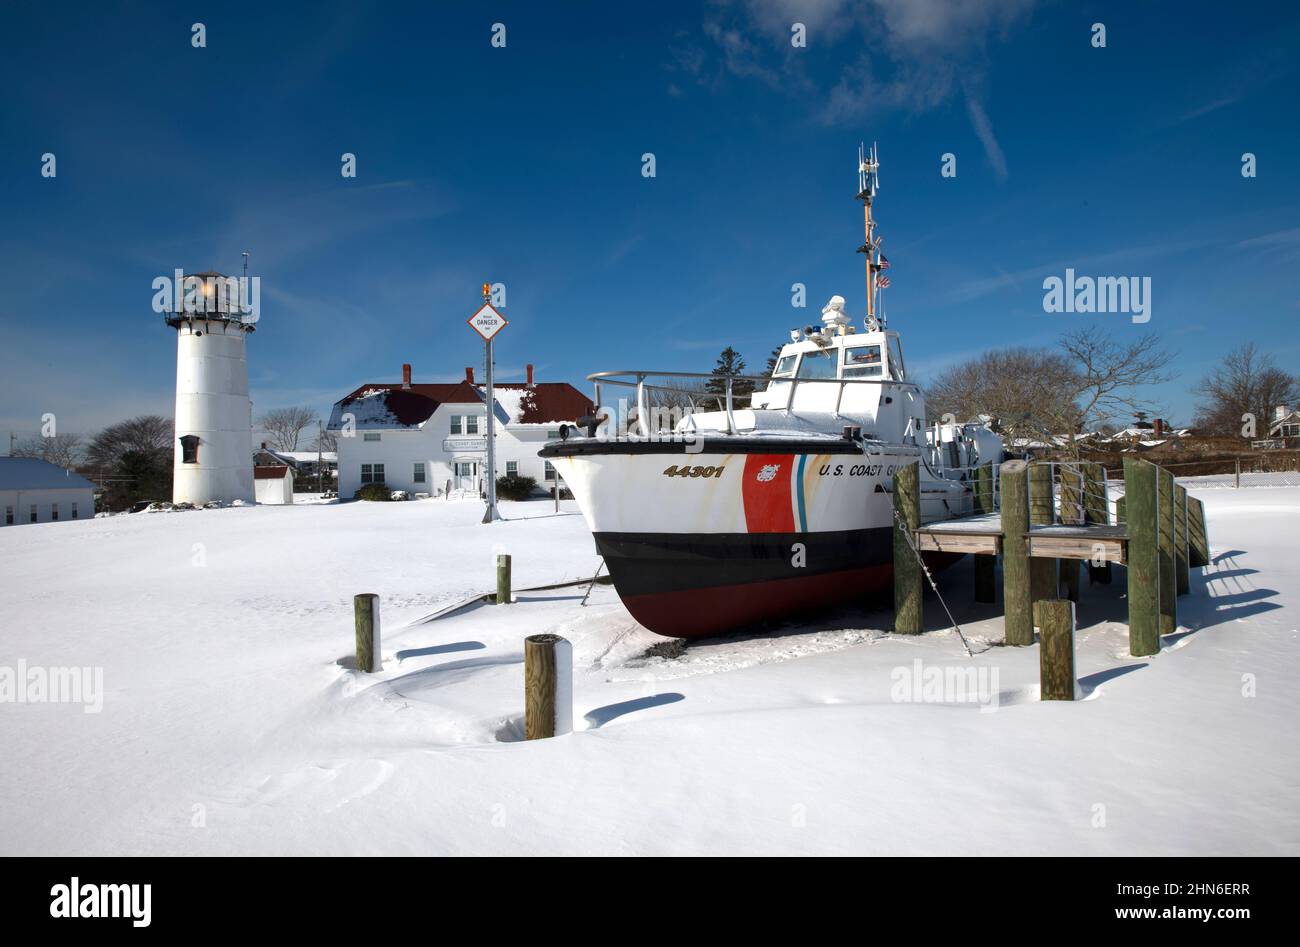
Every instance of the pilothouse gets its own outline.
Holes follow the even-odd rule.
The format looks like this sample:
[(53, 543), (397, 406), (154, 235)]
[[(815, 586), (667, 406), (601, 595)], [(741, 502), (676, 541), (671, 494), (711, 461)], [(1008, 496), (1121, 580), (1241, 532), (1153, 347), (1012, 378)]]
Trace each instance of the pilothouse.
[[(864, 210), (867, 297), (863, 328), (856, 329), (843, 296), (833, 296), (822, 309), (822, 324), (792, 331), (770, 378), (653, 371), (601, 372), (591, 375), (599, 406), (612, 391), (634, 402), (635, 422), (626, 434), (617, 433), (614, 409), (602, 407), (584, 435), (547, 443), (540, 455), (551, 460), (575, 495), (624, 604), (639, 622), (659, 634), (686, 638), (713, 635), (850, 601), (888, 604), (892, 580), (892, 475), (902, 464), (920, 464), (922, 520), (933, 521), (971, 512), (970, 470), (978, 464), (1001, 460), (1002, 441), (982, 424), (928, 424), (923, 392), (907, 378), (900, 335), (883, 318), (883, 291), (889, 284), (871, 210), (879, 185), (877, 154), (859, 152), (859, 194)], [(952, 558), (926, 553), (929, 566), (939, 568)], [(658, 408), (688, 402), (685, 415)]]

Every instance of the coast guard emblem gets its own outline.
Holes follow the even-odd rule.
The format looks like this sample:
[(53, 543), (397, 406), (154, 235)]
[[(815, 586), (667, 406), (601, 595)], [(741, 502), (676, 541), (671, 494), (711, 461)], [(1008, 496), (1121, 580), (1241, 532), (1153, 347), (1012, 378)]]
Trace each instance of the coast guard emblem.
[(780, 468), (779, 464), (764, 465), (755, 477), (758, 482), (768, 482), (774, 480)]

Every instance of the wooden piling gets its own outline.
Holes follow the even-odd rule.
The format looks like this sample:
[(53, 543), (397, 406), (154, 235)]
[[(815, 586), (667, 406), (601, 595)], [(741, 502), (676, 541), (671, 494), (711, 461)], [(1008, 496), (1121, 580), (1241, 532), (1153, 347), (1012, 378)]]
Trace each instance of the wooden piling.
[(496, 604), (512, 604), (511, 577), (512, 563), (510, 554), (498, 554), (496, 558), (496, 595), (495, 600)]
[(915, 462), (899, 467), (893, 477), (894, 533), (893, 538), (894, 594), (895, 617), (894, 628), (895, 634), (919, 634), (923, 629), (923, 615), (922, 592), (923, 573), (914, 548), (916, 531), (920, 524), (920, 503), (919, 464)]
[[(1108, 498), (1104, 466), (1098, 463), (1088, 463), (1084, 465), (1085, 515), (1086, 522), (1091, 525), (1108, 525), (1109, 519)], [(1111, 584), (1113, 577), (1111, 563), (1107, 561), (1100, 564), (1089, 563), (1088, 568), (1090, 584)]]
[[(1085, 521), (1085, 497), (1082, 465), (1066, 464), (1059, 467), (1060, 475), (1060, 519), (1063, 524), (1082, 525)], [(1058, 595), (1063, 594), (1071, 602), (1079, 602), (1080, 572), (1080, 561), (1073, 559), (1062, 559), (1058, 561), (1059, 587)]]
[(1159, 650), (1160, 611), (1159, 600), (1159, 557), (1157, 527), (1157, 467), (1135, 458), (1124, 458), (1126, 528), (1127, 532), (1128, 618), (1131, 656), (1155, 655)]
[(378, 595), (372, 592), (354, 595), (355, 648), (356, 654), (356, 669), (366, 673), (378, 672), (382, 669), (380, 612)]
[[(1052, 471), (1050, 463), (1030, 463), (1028, 479), (1029, 513), (1030, 526), (1053, 525), (1055, 516)], [(1032, 600), (1034, 604), (1034, 624), (1042, 627), (1036, 608), (1037, 601), (1057, 598), (1058, 594), (1058, 573), (1057, 562), (1054, 558), (1036, 557), (1030, 559), (1029, 563)]]
[(1176, 594), (1180, 596), (1188, 594), (1190, 590), (1189, 559), (1188, 499), (1185, 487), (1174, 483), (1175, 551)]
[(569, 641), (555, 634), (539, 634), (526, 637), (524, 647), (525, 711), (525, 739), (530, 740), (548, 738), (571, 732), (572, 728), (572, 647)]
[(1075, 606), (1073, 602), (1057, 599), (1040, 602), (1039, 606), (1042, 622), (1040, 634), (1040, 700), (1074, 700), (1076, 679), (1074, 638), (1075, 628)]
[(1177, 593), (1175, 549), (1174, 478), (1172, 472), (1158, 467), (1158, 521), (1160, 620), (1160, 635), (1172, 634), (1177, 628)]
[(1025, 461), (1014, 460), (1002, 463), (1000, 472), (1002, 549), (1003, 553), (1003, 588), (1005, 644), (1015, 646), (1031, 645), (1034, 641), (1029, 549), (1027, 535), (1029, 524), (1028, 489), (1028, 466)]
[(1200, 568), (1210, 565), (1208, 541), (1203, 502), (1198, 499), (1188, 497), (1189, 528), (1189, 549), (1188, 553), (1189, 567)]
[[(991, 603), (996, 602), (996, 564), (997, 560), (995, 555), (974, 555), (974, 598), (976, 602)], [(993, 464), (989, 463), (978, 466), (975, 472), (974, 506), (976, 514), (990, 514), (994, 512)]]

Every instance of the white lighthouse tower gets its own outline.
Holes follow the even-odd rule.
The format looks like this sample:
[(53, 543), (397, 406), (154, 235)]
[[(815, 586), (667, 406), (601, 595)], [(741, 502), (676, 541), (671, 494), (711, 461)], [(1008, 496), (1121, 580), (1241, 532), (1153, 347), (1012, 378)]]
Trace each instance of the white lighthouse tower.
[(177, 331), (177, 353), (173, 501), (202, 505), (212, 501), (253, 503), (252, 406), (248, 392), (246, 338), (253, 330), (257, 315), (246, 308), (247, 282), (206, 271), (179, 278), (178, 306), (166, 315), (166, 322)]

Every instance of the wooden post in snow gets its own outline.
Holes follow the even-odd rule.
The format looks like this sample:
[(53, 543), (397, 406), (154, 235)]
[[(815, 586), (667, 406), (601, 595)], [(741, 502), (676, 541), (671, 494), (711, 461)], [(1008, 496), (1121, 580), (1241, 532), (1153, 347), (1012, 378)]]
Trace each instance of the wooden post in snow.
[(357, 670), (367, 673), (376, 672), (382, 670), (380, 612), (378, 595), (372, 592), (354, 595), (355, 646)]
[(1175, 541), (1174, 486), (1173, 473), (1157, 466), (1158, 490), (1157, 506), (1158, 510), (1159, 583), (1160, 609), (1160, 635), (1172, 634), (1177, 628)]
[(1126, 527), (1127, 531), (1127, 559), (1130, 653), (1134, 656), (1155, 655), (1159, 650), (1160, 607), (1159, 602), (1159, 556), (1157, 528), (1157, 467), (1135, 458), (1124, 458)]
[(526, 637), (524, 646), (525, 714), (525, 736), (527, 740), (544, 739), (572, 732), (572, 647), (569, 641), (560, 636), (552, 634), (539, 634)]
[(1003, 550), (1003, 589), (1005, 640), (1006, 645), (1021, 646), (1031, 645), (1034, 639), (1030, 574), (1027, 533), (1029, 526), (1028, 488), (1027, 465), (1025, 461), (1015, 460), (1002, 463), (1000, 473), (1002, 546)]
[[(1086, 522), (1091, 525), (1108, 525), (1109, 516), (1105, 469), (1100, 463), (1087, 463), (1084, 468), (1085, 479), (1084, 483), (1085, 495), (1084, 501)], [(1088, 563), (1090, 584), (1111, 584), (1113, 576), (1110, 561), (1099, 564)]]
[[(1052, 475), (1052, 466), (1048, 463), (1039, 462), (1029, 464), (1028, 485), (1030, 527), (1053, 524), (1055, 517)], [(1031, 596), (1035, 604), (1034, 624), (1041, 626), (1036, 609), (1037, 602), (1058, 597), (1058, 577), (1057, 562), (1054, 558), (1036, 557), (1029, 560)]]
[(920, 499), (919, 464), (915, 462), (898, 467), (894, 475), (892, 484), (894, 517), (893, 544), (895, 634), (919, 634), (923, 629), (923, 612), (922, 593), (923, 573), (914, 548), (916, 530), (920, 524)]
[(1176, 594), (1180, 596), (1188, 594), (1190, 590), (1189, 553), (1188, 499), (1186, 488), (1175, 483), (1173, 513), (1175, 521), (1174, 537), (1175, 543), (1175, 564)]
[(512, 603), (511, 586), (511, 556), (507, 554), (499, 554), (496, 558), (496, 604), (508, 604)]
[(1189, 524), (1189, 548), (1188, 552), (1189, 566), (1199, 568), (1210, 565), (1208, 541), (1203, 502), (1201, 500), (1189, 497), (1188, 502)]
[[(1082, 466), (1078, 464), (1065, 464), (1060, 466), (1060, 517), (1063, 524), (1082, 525), (1085, 521), (1085, 486)], [(1059, 560), (1060, 588), (1070, 602), (1078, 602), (1080, 585), (1080, 561), (1068, 558)]]
[(1040, 700), (1074, 700), (1076, 679), (1074, 642), (1075, 624), (1075, 603), (1065, 600), (1055, 599), (1038, 603), (1042, 621), (1040, 636)]
[[(974, 555), (974, 598), (976, 602), (991, 603), (996, 602), (996, 555)], [(976, 478), (974, 491), (975, 509), (976, 514), (990, 514), (994, 513), (993, 480), (993, 463), (989, 462), (976, 468), (975, 474)]]

